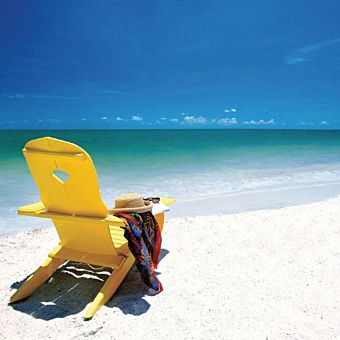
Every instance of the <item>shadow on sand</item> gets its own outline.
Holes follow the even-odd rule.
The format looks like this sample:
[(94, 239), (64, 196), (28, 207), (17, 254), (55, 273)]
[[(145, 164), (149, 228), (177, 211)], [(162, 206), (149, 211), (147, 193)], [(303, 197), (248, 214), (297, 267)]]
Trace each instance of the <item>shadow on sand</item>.
[[(14, 309), (30, 315), (37, 319), (48, 320), (73, 315), (85, 310), (85, 308), (95, 297), (104, 283), (111, 273), (112, 269), (92, 266), (86, 264), (78, 263), (69, 261), (61, 266), (46, 283), (39, 287), (31, 296), (26, 299), (9, 305)], [(153, 295), (141, 280), (140, 275), (134, 265), (114, 295), (105, 305), (110, 308), (118, 308), (125, 314), (131, 314), (137, 316), (146, 313), (150, 305), (143, 297), (149, 295)], [(24, 283), (26, 279), (13, 283), (10, 288), (18, 289)], [(159, 261), (160, 261), (170, 252), (162, 248)]]

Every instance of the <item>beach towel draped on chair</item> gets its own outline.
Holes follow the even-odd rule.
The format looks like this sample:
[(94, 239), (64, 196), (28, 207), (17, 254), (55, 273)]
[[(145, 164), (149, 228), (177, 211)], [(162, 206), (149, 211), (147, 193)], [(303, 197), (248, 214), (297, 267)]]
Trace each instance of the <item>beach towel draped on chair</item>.
[(153, 289), (157, 292), (161, 292), (163, 290), (162, 285), (156, 275), (155, 270), (158, 265), (158, 260), (160, 252), (162, 238), (161, 237), (161, 231), (155, 218), (151, 212), (139, 213), (141, 214), (133, 213), (120, 213), (116, 216), (122, 218), (126, 221), (126, 225), (123, 227), (124, 231), (124, 236), (128, 241), (128, 245), (131, 252), (136, 257), (136, 265), (142, 279), (147, 286)]

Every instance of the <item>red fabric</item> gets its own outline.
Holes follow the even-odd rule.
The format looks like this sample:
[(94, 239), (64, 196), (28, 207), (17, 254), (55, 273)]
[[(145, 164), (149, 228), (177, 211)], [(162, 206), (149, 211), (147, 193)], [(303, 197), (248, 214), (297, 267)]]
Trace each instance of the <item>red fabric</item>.
[(163, 287), (157, 276), (155, 269), (158, 265), (158, 258), (160, 254), (162, 238), (161, 235), (161, 231), (156, 219), (151, 212), (136, 214), (138, 213), (125, 213), (123, 212), (116, 215), (117, 216), (125, 219), (126, 225), (122, 227), (125, 231), (124, 236), (128, 241), (129, 248), (132, 254), (135, 256), (137, 268), (141, 275), (142, 279), (147, 286), (153, 289), (158, 293), (163, 291)]
[(154, 245), (154, 249), (153, 258), (154, 267), (157, 268), (158, 266), (158, 261), (160, 253), (162, 240), (161, 231), (156, 219), (154, 219), (155, 221), (156, 228), (157, 232), (156, 233), (156, 237)]

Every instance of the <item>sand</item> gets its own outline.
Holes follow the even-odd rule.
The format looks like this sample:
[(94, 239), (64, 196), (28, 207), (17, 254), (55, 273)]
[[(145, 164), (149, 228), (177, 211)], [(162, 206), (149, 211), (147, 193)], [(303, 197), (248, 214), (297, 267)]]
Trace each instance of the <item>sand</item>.
[(0, 237), (1, 267), (0, 337), (6, 339), (46, 339), (50, 338), (69, 339), (190, 339), (331, 339), (340, 338), (340, 197), (321, 202), (270, 210), (264, 210), (217, 216), (199, 216), (187, 218), (172, 218), (166, 222), (163, 238), (162, 260), (159, 265), (159, 275), (165, 290), (160, 295), (153, 295), (142, 283), (135, 269), (131, 270), (114, 297), (95, 316), (91, 321), (83, 321), (82, 316), (86, 305), (91, 302), (108, 274), (105, 268), (94, 270), (86, 265), (69, 263), (59, 268), (52, 278), (25, 301), (10, 306), (5, 302), (25, 277), (37, 267), (57, 241), (56, 233), (52, 228), (32, 230)]

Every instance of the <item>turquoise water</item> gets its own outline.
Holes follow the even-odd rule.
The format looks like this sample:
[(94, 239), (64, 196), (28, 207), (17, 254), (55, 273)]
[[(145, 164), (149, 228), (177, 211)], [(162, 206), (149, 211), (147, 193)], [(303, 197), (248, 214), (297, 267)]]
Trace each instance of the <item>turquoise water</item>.
[(292, 130), (85, 130), (21, 131), (0, 131), (0, 164), (1, 184), (0, 211), (2, 219), (0, 223), (0, 233), (24, 228), (17, 219), (16, 210), (18, 206), (38, 200), (39, 196), (25, 163), (21, 150), (28, 140), (43, 136), (50, 136), (74, 142), (87, 150), (91, 156), (97, 169), (102, 194), (107, 204), (112, 206), (115, 196), (123, 192), (136, 191), (146, 195), (164, 195), (175, 196), (181, 201), (189, 201), (195, 198), (221, 194), (225, 194), (299, 186), (307, 186), (325, 183), (340, 183), (340, 131)]

